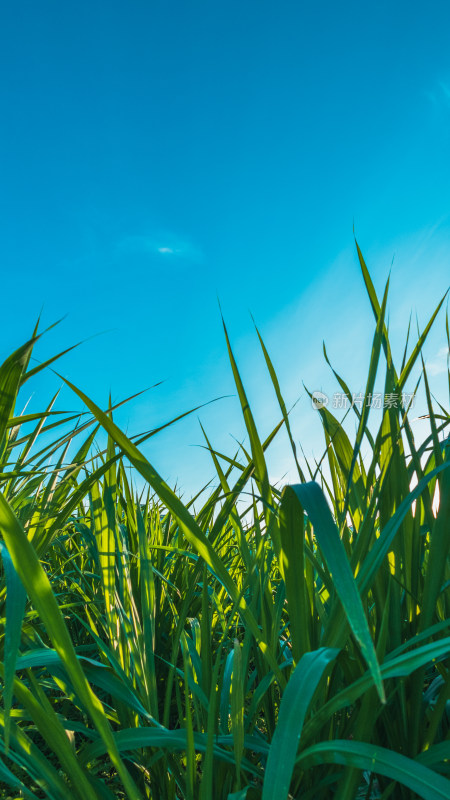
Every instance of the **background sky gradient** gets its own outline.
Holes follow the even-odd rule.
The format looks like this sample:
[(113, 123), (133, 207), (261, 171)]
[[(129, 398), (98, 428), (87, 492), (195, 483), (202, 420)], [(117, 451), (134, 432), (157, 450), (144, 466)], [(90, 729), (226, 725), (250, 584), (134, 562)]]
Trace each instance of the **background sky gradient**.
[[(2, 360), (28, 337), (41, 310), (43, 327), (66, 315), (64, 321), (44, 337), (35, 354), (41, 359), (80, 340), (88, 340), (60, 363), (61, 372), (105, 407), (110, 389), (115, 401), (162, 380), (163, 384), (132, 403), (117, 419), (132, 432), (149, 429), (202, 402), (234, 393), (217, 302), (221, 304), (262, 436), (279, 420), (253, 330), (252, 312), (272, 356), (289, 406), (299, 399), (294, 416), (294, 433), (308, 454), (320, 455), (323, 438), (303, 386), (331, 392), (336, 388), (321, 352), (325, 338), (331, 360), (356, 392), (363, 389), (374, 324), (355, 254), (353, 227), (380, 292), (392, 266), (390, 328), (397, 353), (401, 353), (410, 310), (418, 308), (421, 327), (448, 287), (450, 272), (450, 6), (448, 2), (320, 2), (196, 2), (140, 0), (79, 3), (24, 0), (3, 4), (0, 15), (1, 195)], [(153, 440), (145, 451), (166, 479), (190, 493), (212, 474), (206, 454), (198, 447), (202, 439), (196, 415)], [(200, 415), (215, 445), (231, 454), (243, 429), (235, 396), (202, 409)], [(425, 351), (437, 392), (444, 391), (445, 339), (442, 315)], [(283, 436), (272, 454), (273, 477), (281, 478), (291, 465)], [(38, 381), (32, 403), (41, 408), (59, 381), (51, 374)], [(78, 403), (64, 390), (64, 404), (78, 409)]]

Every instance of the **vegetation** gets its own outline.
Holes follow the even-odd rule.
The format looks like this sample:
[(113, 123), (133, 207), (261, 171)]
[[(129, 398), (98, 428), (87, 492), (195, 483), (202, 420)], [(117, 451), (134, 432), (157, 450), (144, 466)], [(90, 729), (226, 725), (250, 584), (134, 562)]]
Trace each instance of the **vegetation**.
[[(0, 712), (0, 797), (63, 800), (160, 800), (254, 800), (384, 798), (450, 798), (450, 604), (449, 600), (450, 466), (449, 412), (433, 402), (421, 350), (442, 302), (412, 349), (407, 343), (400, 369), (394, 365), (385, 319), (388, 288), (379, 302), (359, 249), (359, 257), (376, 324), (365, 395), (372, 395), (376, 375), (383, 369), (385, 396), (400, 397), (413, 371), (422, 362), (420, 378), (428, 405), (428, 433), (419, 444), (412, 433), (411, 410), (395, 402), (384, 409), (379, 430), (369, 426), (370, 404), (348, 408), (356, 430), (353, 440), (327, 406), (319, 408), (327, 447), (319, 464), (300, 466), (288, 415), (272, 363), (261, 339), (261, 344), (280, 407), (280, 422), (264, 441), (260, 439), (225, 329), (230, 360), (251, 448), (231, 457), (217, 452), (204, 434), (218, 478), (218, 486), (184, 504), (142, 454), (140, 447), (155, 431), (130, 439), (114, 424), (112, 407), (103, 412), (76, 387), (65, 381), (85, 404), (88, 414), (76, 418), (54, 410), (54, 401), (39, 415), (15, 412), (18, 389), (49, 363), (30, 368), (30, 356), (38, 334), (8, 358), (0, 369), (0, 658), (3, 703)], [(281, 427), (287, 430), (298, 472), (298, 484), (280, 489), (271, 485), (264, 455)], [(108, 434), (105, 450), (94, 449), (101, 428)], [(351, 399), (350, 389), (335, 372), (343, 392)]]

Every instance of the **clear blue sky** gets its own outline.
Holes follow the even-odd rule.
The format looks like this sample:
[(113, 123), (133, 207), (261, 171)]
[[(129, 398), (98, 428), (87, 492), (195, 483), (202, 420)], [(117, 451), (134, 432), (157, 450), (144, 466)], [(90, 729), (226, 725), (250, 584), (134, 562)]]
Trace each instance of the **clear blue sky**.
[[(352, 248), (352, 223), (380, 288), (394, 257), (392, 326), (401, 340), (410, 307), (418, 307), (421, 323), (448, 286), (450, 271), (450, 6), (447, 0), (420, 2), (235, 2), (84, 1), (3, 3), (0, 16), (1, 216), (2, 358), (27, 337), (42, 306), (44, 326), (67, 314), (66, 320), (39, 345), (39, 357), (99, 333), (66, 359), (60, 369), (105, 406), (110, 388), (116, 400), (164, 378), (165, 384), (134, 404), (122, 422), (137, 432), (199, 403), (232, 390), (217, 305), (219, 297), (264, 430), (266, 407), (261, 398), (262, 375), (248, 311), (252, 311), (265, 336), (292, 402), (303, 393), (302, 380), (324, 387), (328, 379), (321, 355), (321, 340), (325, 337), (337, 365), (357, 382), (372, 334), (372, 321)], [(166, 478), (190, 485), (185, 473), (204, 469), (191, 445), (202, 441), (196, 420), (153, 442), (150, 455)], [(225, 446), (225, 431), (240, 436), (234, 400), (225, 400), (202, 413), (214, 441)], [(434, 359), (444, 341), (439, 340), (429, 358)], [(38, 387), (47, 398), (45, 380)]]

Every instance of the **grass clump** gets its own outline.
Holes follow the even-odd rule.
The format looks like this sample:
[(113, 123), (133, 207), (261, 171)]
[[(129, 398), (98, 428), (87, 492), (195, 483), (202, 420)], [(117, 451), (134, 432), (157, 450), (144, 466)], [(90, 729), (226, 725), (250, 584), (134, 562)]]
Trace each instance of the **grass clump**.
[[(251, 448), (233, 457), (218, 453), (204, 434), (218, 476), (217, 487), (184, 504), (143, 455), (141, 445), (151, 434), (131, 439), (115, 425), (112, 407), (103, 412), (79, 389), (65, 381), (86, 405), (87, 417), (58, 414), (51, 403), (41, 414), (16, 414), (19, 388), (49, 363), (30, 369), (30, 358), (38, 333), (0, 367), (0, 526), (2, 569), (0, 575), (0, 676), (3, 686), (0, 716), (0, 796), (76, 800), (182, 800), (255, 800), (383, 798), (450, 798), (449, 548), (450, 538), (450, 469), (449, 412), (434, 405), (423, 361), (420, 377), (426, 391), (428, 432), (419, 444), (412, 433), (411, 410), (393, 402), (383, 410), (379, 427), (369, 426), (369, 402), (350, 406), (357, 428), (353, 440), (327, 406), (319, 407), (326, 447), (321, 462), (300, 466), (287, 411), (269, 354), (260, 341), (280, 407), (280, 422), (265, 440), (260, 438), (225, 329), (230, 361)], [(359, 249), (362, 272), (376, 320), (364, 400), (373, 394), (375, 377), (384, 369), (384, 397), (400, 398), (411, 373), (420, 362), (423, 345), (442, 302), (398, 370), (394, 364), (385, 320), (387, 288), (380, 303)], [(265, 454), (282, 425), (287, 429), (298, 471), (298, 482), (281, 490), (270, 483)], [(138, 493), (127, 469), (130, 463), (146, 487)], [(93, 451), (100, 427), (108, 435), (105, 449)], [(68, 448), (76, 437), (80, 443), (68, 462)], [(352, 396), (343, 379), (335, 373), (344, 393)]]

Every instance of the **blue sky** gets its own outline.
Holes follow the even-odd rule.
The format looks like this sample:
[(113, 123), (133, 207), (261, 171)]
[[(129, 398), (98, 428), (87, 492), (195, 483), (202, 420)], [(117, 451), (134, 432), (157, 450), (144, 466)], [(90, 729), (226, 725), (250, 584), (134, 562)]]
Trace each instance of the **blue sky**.
[[(162, 379), (164, 384), (136, 401), (119, 419), (132, 432), (150, 428), (201, 402), (233, 392), (217, 304), (219, 298), (263, 434), (278, 417), (262, 367), (249, 313), (253, 313), (279, 370), (288, 403), (297, 401), (295, 434), (309, 452), (320, 452), (322, 442), (302, 387), (333, 389), (320, 351), (323, 337), (336, 365), (358, 391), (364, 388), (364, 366), (374, 325), (354, 254), (352, 224), (380, 291), (393, 261), (391, 332), (401, 348), (410, 308), (418, 309), (422, 325), (450, 283), (450, 5), (444, 0), (427, 3), (285, 2), (113, 2), (28, 2), (3, 3), (0, 20), (1, 190), (2, 358), (27, 337), (42, 306), (44, 326), (68, 315), (38, 346), (41, 359), (83, 338), (88, 340), (61, 363), (61, 371), (105, 406), (110, 389), (116, 401)], [(203, 440), (195, 417), (154, 440), (147, 453), (166, 478), (188, 490), (211, 471), (204, 454), (194, 446)], [(214, 443), (230, 452), (242, 429), (235, 397), (226, 399), (200, 412)], [(440, 381), (444, 332), (442, 319), (426, 354)], [(274, 476), (290, 468), (283, 438), (273, 456)], [(42, 405), (56, 383), (52, 375), (39, 382), (33, 404)]]

